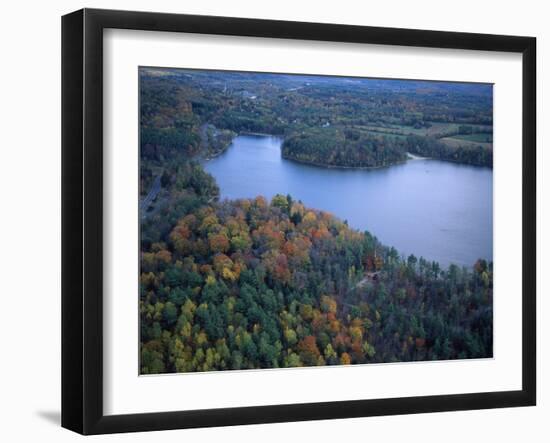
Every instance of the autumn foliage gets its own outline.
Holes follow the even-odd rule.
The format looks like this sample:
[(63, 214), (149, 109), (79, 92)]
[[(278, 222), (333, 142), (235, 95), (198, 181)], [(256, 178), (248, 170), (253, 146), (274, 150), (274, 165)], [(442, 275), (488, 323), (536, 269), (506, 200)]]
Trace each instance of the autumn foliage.
[[(271, 203), (262, 197), (205, 204), (178, 220), (163, 241), (142, 245), (140, 286), (141, 290), (141, 373), (154, 373), (307, 366), (487, 356), (492, 352), (491, 316), (492, 290), (492, 271), (489, 264), (479, 261), (472, 271), (451, 267), (447, 272), (422, 259), (399, 257), (395, 250), (384, 247), (370, 234), (355, 231), (330, 214), (306, 208), (289, 197), (277, 196)], [(373, 271), (379, 272), (376, 280), (369, 277)]]

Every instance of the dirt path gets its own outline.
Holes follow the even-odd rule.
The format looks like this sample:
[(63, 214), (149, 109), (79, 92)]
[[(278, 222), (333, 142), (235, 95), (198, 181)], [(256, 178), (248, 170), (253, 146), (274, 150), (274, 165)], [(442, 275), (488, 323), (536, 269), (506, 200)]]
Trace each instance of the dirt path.
[(147, 195), (141, 200), (140, 205), (140, 213), (141, 217), (145, 217), (147, 210), (154, 201), (158, 195), (161, 189), (161, 173), (155, 179)]

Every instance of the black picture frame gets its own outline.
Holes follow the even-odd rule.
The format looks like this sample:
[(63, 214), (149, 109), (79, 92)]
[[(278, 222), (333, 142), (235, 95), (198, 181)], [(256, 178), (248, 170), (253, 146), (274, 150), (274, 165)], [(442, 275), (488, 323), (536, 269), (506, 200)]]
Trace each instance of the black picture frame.
[[(62, 426), (82, 434), (95, 434), (340, 418), (525, 406), (536, 405), (536, 38), (524, 37), (401, 29), (204, 16), (85, 9), (63, 16), (62, 21)], [(522, 119), (523, 223), (522, 242), (522, 390), (478, 393), (262, 406), (121, 415), (103, 415), (103, 301), (102, 297), (103, 235), (103, 87), (103, 30), (108, 28), (324, 41), (507, 52), (522, 54), (523, 76)]]

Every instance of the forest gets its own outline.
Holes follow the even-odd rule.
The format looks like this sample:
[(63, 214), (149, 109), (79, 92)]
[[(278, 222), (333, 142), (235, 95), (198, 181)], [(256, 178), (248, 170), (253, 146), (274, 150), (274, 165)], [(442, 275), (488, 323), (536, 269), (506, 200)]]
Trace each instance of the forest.
[(333, 167), (362, 168), (387, 166), (405, 161), (407, 157), (405, 149), (386, 137), (380, 138), (358, 130), (348, 129), (343, 130), (330, 127), (311, 129), (285, 139), (282, 149), (282, 154), (284, 158), (322, 166)]
[[(220, 189), (212, 176), (205, 171), (201, 163), (225, 150), (235, 133), (264, 131), (285, 136), (282, 156), (326, 166), (382, 166), (404, 161), (407, 152), (477, 165), (490, 164), (487, 147), (460, 146), (453, 148), (435, 137), (422, 135), (422, 130), (447, 138), (477, 134), (492, 135), (492, 114), (484, 113), (485, 93), (473, 87), (472, 96), (453, 95), (454, 88), (430, 91), (441, 96), (444, 106), (436, 107), (424, 96), (412, 104), (405, 100), (410, 85), (401, 85), (389, 92), (370, 81), (358, 94), (363, 100), (330, 82), (316, 84), (314, 78), (274, 77), (266, 74), (258, 78), (235, 74), (235, 79), (216, 73), (150, 69), (140, 73), (140, 192), (143, 197), (152, 195), (153, 204), (140, 210), (140, 370), (141, 374), (436, 360), (492, 357), (493, 347), (493, 264), (480, 259), (469, 268), (452, 265), (443, 270), (437, 263), (412, 255), (404, 257), (395, 249), (381, 244), (374, 235), (351, 228), (345, 221), (318, 208), (309, 208), (291, 195), (277, 195), (269, 201), (262, 197), (220, 201)], [(391, 111), (395, 119), (373, 130), (370, 125)], [(464, 100), (472, 104), (473, 112), (464, 112)], [(368, 113), (360, 107), (377, 100)], [(395, 94), (403, 104), (397, 110)]]
[(411, 255), (405, 260), (392, 248), (386, 248), (367, 232), (357, 232), (330, 214), (307, 208), (289, 196), (277, 195), (270, 203), (261, 197), (203, 205), (179, 219), (165, 240), (145, 245), (142, 250), (140, 286), (141, 346), (141, 374), (235, 369), (266, 368), (487, 357), (492, 356), (492, 265), (480, 260), (469, 270), (452, 265), (445, 271), (436, 264)]

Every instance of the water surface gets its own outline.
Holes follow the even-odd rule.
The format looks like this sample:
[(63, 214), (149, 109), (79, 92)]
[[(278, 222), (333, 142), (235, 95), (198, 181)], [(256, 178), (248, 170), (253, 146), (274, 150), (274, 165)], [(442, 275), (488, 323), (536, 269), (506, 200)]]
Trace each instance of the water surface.
[(283, 159), (280, 150), (282, 140), (275, 136), (237, 136), (226, 152), (206, 163), (204, 168), (216, 178), (223, 198), (241, 198), (262, 195), (269, 199), (278, 193), (289, 194), (309, 207), (325, 210), (345, 221), (353, 228), (369, 231), (385, 244), (394, 247), (403, 255), (413, 254), (437, 261), (445, 267), (451, 263), (470, 266), (479, 258), (492, 259), (492, 169), (427, 159), (406, 161), (406, 163), (385, 168), (365, 170), (325, 168), (307, 165)]

